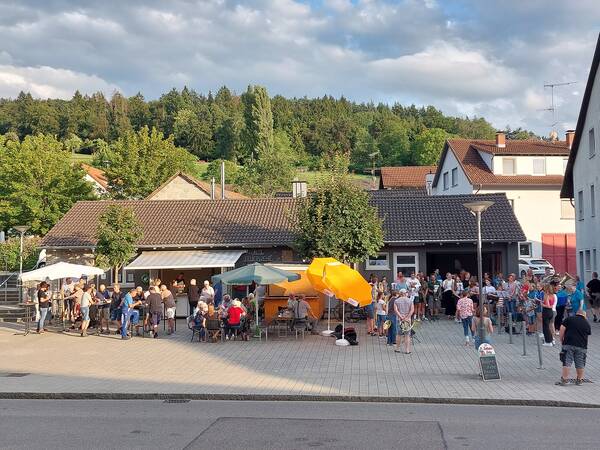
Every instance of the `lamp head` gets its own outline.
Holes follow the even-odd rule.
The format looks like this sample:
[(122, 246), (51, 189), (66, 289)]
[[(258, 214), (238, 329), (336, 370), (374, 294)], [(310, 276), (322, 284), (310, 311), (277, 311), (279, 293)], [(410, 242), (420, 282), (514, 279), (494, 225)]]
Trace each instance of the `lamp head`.
[(463, 206), (470, 210), (473, 214), (479, 213), (477, 212), (482, 213), (486, 211), (489, 207), (493, 205), (495, 203), (492, 201), (473, 201), (475, 202), (471, 202), (463, 203)]
[(13, 228), (20, 233), (24, 233), (31, 228), (27, 225), (21, 225), (19, 226), (14, 226)]

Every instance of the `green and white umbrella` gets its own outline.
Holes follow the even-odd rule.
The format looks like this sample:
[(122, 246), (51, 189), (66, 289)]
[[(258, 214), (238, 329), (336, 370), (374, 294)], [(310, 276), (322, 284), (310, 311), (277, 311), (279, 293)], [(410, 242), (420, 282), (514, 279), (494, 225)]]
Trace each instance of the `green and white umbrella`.
[[(301, 278), (298, 274), (258, 263), (254, 263), (243, 267), (226, 272), (222, 274), (216, 275), (211, 278), (213, 284), (221, 283), (225, 285), (249, 285), (254, 283), (258, 285), (268, 285), (278, 283), (285, 281), (295, 281)], [(256, 315), (256, 330), (258, 330), (258, 325), (259, 321), (258, 314), (258, 298), (255, 298), (256, 303), (255, 307)]]

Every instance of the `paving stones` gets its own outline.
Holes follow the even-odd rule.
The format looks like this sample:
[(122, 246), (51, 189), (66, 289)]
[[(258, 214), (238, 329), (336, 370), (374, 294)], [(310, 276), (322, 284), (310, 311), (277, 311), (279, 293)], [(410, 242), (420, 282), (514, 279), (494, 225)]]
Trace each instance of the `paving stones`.
[[(510, 345), (506, 333), (493, 336), (502, 381), (484, 382), (478, 377), (477, 356), (473, 347), (465, 347), (461, 325), (452, 321), (443, 320), (433, 323), (423, 323), (411, 355), (396, 353), (381, 339), (366, 335), (363, 324), (358, 324), (359, 346), (336, 347), (333, 338), (307, 334), (303, 340), (271, 338), (267, 341), (208, 343), (189, 342), (189, 332), (181, 323), (175, 335), (157, 339), (139, 338), (123, 341), (117, 336), (90, 336), (86, 338), (58, 333), (32, 334), (26, 337), (14, 335), (16, 324), (0, 324), (0, 373), (28, 373), (24, 378), (2, 377), (0, 393), (21, 393), (158, 394), (239, 396), (243, 395), (335, 398), (344, 397), (387, 400), (400, 398), (453, 399), (460, 401), (480, 401), (485, 400), (524, 402), (532, 401), (565, 402), (600, 405), (600, 393), (591, 382), (578, 386), (558, 387), (553, 384), (560, 377), (559, 347), (542, 348), (545, 370), (539, 370), (535, 337), (527, 337), (528, 356), (522, 357), (522, 342), (520, 336)], [(587, 361), (586, 378), (596, 381), (600, 372), (600, 340), (597, 336), (600, 325), (593, 324)]]

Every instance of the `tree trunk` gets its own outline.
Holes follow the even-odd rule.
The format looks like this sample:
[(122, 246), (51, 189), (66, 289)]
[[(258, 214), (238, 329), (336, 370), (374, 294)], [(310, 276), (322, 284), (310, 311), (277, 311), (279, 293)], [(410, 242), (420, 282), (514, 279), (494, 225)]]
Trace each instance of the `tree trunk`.
[(115, 266), (114, 269), (114, 274), (113, 283), (118, 283), (118, 280), (119, 266)]

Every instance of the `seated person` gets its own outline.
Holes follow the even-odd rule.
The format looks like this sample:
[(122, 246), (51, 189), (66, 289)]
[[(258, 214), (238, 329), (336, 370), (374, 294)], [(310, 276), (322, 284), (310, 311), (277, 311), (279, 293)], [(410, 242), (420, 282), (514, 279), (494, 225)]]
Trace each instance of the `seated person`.
[(311, 306), (309, 304), (306, 300), (304, 294), (298, 294), (296, 302), (295, 300), (293, 308), (294, 316), (294, 322), (306, 323), (306, 328), (308, 331), (312, 331), (316, 322), (318, 319), (312, 310)]
[(228, 309), (227, 315), (226, 330), (226, 339), (235, 338), (235, 331), (240, 329), (242, 324), (242, 318), (245, 317), (245, 312), (241, 305), (241, 302), (236, 299), (231, 302), (231, 305)]

